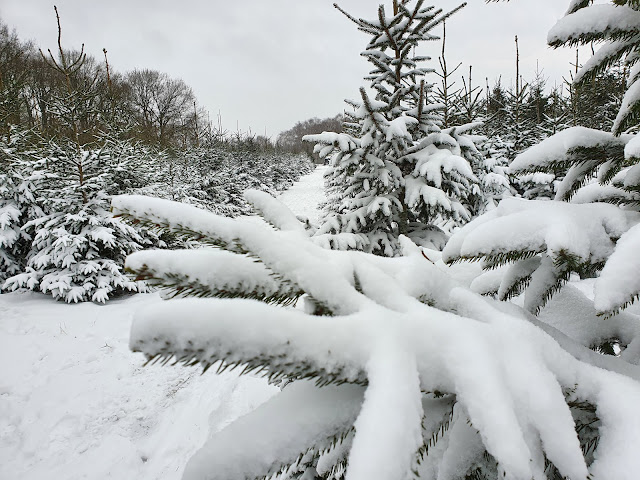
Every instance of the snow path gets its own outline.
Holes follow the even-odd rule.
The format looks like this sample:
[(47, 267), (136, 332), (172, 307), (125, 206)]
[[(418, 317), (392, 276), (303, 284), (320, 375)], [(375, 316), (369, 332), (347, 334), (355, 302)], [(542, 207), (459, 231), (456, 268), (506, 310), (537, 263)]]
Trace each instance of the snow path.
[(326, 199), (324, 188), (324, 175), (329, 167), (323, 165), (317, 167), (312, 173), (301, 178), (300, 181), (277, 197), (286, 205), (298, 216), (303, 216), (308, 218), (312, 224), (317, 224), (320, 214), (318, 205)]
[[(104, 306), (92, 304), (69, 305), (57, 302), (50, 297), (29, 292), (0, 294), (0, 464), (0, 479), (40, 480), (50, 478), (70, 480), (97, 479), (177, 480), (181, 478), (186, 462), (203, 443), (211, 431), (219, 430), (240, 416), (249, 412), (278, 391), (263, 379), (247, 376), (239, 377), (233, 373), (200, 375), (201, 368), (144, 366), (144, 356), (129, 351), (128, 340), (133, 312), (161, 301), (158, 294), (138, 295), (110, 302)], [(278, 197), (296, 213), (317, 222), (317, 204), (324, 199), (323, 174), (327, 167), (320, 167)]]

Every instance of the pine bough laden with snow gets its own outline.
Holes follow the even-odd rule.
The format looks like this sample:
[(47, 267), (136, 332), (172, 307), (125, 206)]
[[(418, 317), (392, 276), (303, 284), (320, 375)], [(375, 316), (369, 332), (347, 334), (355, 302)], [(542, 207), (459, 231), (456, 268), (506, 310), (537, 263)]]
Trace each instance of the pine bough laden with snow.
[[(634, 479), (640, 468), (639, 450), (640, 352), (625, 359), (601, 356), (519, 308), (474, 294), (424, 257), (423, 250), (404, 236), (399, 240), (405, 256), (390, 258), (354, 251), (325, 250), (288, 209), (264, 192), (248, 191), (247, 199), (271, 226), (243, 218), (229, 219), (183, 204), (140, 196), (117, 196), (112, 203), (114, 214), (206, 241), (211, 247), (200, 250), (138, 252), (127, 258), (126, 268), (140, 279), (151, 281), (180, 297), (196, 295), (203, 298), (177, 298), (135, 314), (130, 343), (131, 349), (145, 353), (150, 360), (202, 366), (220, 371), (239, 367), (243, 373), (257, 372), (287, 384), (282, 391), (255, 410), (213, 435), (187, 464), (184, 480), (239, 480), (269, 478), (284, 473), (287, 478), (314, 478), (360, 480), (447, 479), (536, 480), (566, 477), (576, 480)], [(301, 297), (306, 310), (286, 308)], [(630, 334), (640, 344), (639, 329)]]
[(349, 113), (344, 133), (328, 133), (306, 136), (303, 140), (316, 142), (315, 150), (323, 159), (332, 155), (328, 184), (331, 197), (327, 203), (329, 210), (318, 232), (330, 246), (340, 249), (353, 248), (392, 257), (400, 252), (398, 235), (405, 235), (422, 244), (442, 247), (445, 237), (437, 224), (462, 223), (470, 219), (469, 209), (471, 186), (477, 182), (466, 156), (479, 154), (470, 136), (465, 134), (472, 126), (441, 129), (438, 111), (442, 106), (430, 102), (431, 85), (425, 82), (425, 75), (433, 70), (418, 66), (429, 57), (413, 56), (414, 48), (423, 42), (438, 39), (429, 32), (465, 4), (448, 13), (424, 5), (421, 0), (412, 5), (410, 1), (394, 2), (394, 15), (388, 16), (383, 6), (379, 7), (377, 19), (370, 21), (355, 18), (341, 10), (362, 31), (371, 36), (367, 49), (362, 54), (374, 67), (367, 79), (377, 96), (372, 100), (364, 88), (360, 88), (361, 102), (349, 102), (355, 109), (355, 113)]
[(620, 1), (615, 5), (592, 5), (587, 1), (573, 1), (566, 15), (549, 32), (549, 43), (554, 46), (602, 41), (606, 42), (576, 76), (576, 83), (584, 82), (623, 58), (630, 70), (627, 93), (611, 133), (579, 127), (568, 129), (556, 134), (518, 156), (511, 165), (511, 172), (530, 175), (549, 175), (564, 171), (562, 180), (556, 184), (555, 202), (521, 202), (513, 201), (465, 226), (446, 248), (444, 258), (448, 263), (463, 260), (483, 260), (486, 269), (500, 269), (489, 273), (476, 284), (482, 292), (496, 294), (503, 300), (525, 291), (525, 305), (530, 312), (537, 313), (568, 280), (573, 272), (584, 278), (599, 275), (595, 284), (595, 306), (601, 315), (612, 316), (634, 303), (640, 297), (640, 258), (637, 254), (640, 246), (640, 135), (623, 133), (624, 129), (637, 129), (640, 103), (640, 6), (637, 1)]

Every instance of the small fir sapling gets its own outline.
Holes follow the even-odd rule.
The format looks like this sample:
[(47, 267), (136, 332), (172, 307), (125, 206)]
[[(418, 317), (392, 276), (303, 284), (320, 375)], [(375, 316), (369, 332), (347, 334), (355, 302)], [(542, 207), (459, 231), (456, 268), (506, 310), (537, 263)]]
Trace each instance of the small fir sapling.
[[(78, 158), (74, 145), (67, 146), (52, 142), (45, 161), (40, 160), (39, 164), (48, 163), (48, 168), (41, 173), (47, 175), (47, 181), (39, 183), (38, 194), (43, 210), (42, 214), (24, 224), (22, 230), (31, 237), (26, 268), (16, 275), (7, 279), (3, 288), (13, 290), (23, 287), (49, 293), (58, 299), (73, 302), (89, 300), (103, 302), (116, 293), (129, 290), (137, 291), (142, 286), (128, 279), (121, 269), (126, 255), (141, 248), (146, 242), (134, 228), (111, 216), (108, 210), (109, 200), (106, 190), (112, 184), (120, 168), (126, 168), (126, 164), (110, 156), (108, 150), (81, 150), (83, 177), (80, 189), (76, 168)], [(32, 176), (39, 173), (34, 169)]]
[(25, 270), (31, 238), (22, 227), (30, 221), (44, 215), (42, 203), (38, 196), (37, 189), (46, 179), (51, 177), (44, 167), (44, 162), (40, 160), (40, 168), (34, 168), (38, 163), (32, 157), (34, 150), (30, 145), (28, 132), (19, 132), (13, 131), (9, 141), (5, 141), (5, 137), (0, 137), (0, 164), (2, 168), (0, 175), (0, 292), (4, 283), (8, 278)]
[[(486, 196), (482, 188), (484, 184), (483, 177), (484, 171), (482, 167), (485, 159), (476, 145), (482, 143), (485, 137), (472, 133), (481, 127), (482, 123), (479, 108), (480, 104), (479, 99), (480, 92), (472, 86), (472, 70), (470, 66), (468, 78), (462, 77), (462, 87), (455, 87), (456, 83), (452, 78), (463, 63), (459, 63), (453, 69), (449, 68), (446, 56), (446, 21), (443, 21), (442, 46), (441, 54), (438, 59), (439, 69), (434, 72), (440, 79), (431, 93), (432, 101), (436, 104), (441, 104), (442, 108), (439, 113), (442, 117), (440, 125), (444, 132), (452, 136), (461, 148), (461, 154), (468, 162), (474, 174), (479, 181), (468, 186), (468, 191), (456, 193), (460, 198), (464, 198), (471, 217), (475, 217), (486, 208)], [(453, 222), (449, 221), (443, 225), (445, 232), (459, 226), (459, 222)]]

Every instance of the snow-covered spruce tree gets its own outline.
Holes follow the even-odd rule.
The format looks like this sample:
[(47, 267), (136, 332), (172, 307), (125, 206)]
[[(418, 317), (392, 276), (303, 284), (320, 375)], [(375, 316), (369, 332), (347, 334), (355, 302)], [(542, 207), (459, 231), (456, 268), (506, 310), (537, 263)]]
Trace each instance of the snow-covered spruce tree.
[(568, 119), (572, 126), (583, 126), (594, 129), (610, 131), (613, 125), (622, 104), (622, 100), (626, 91), (627, 71), (622, 63), (617, 63), (612, 65), (607, 69), (596, 74), (591, 78), (576, 84), (573, 80), (578, 72), (570, 72), (570, 79), (565, 79), (566, 89), (568, 96)]
[(479, 148), (484, 159), (482, 169), (484, 173), (480, 176), (486, 201), (486, 211), (494, 208), (501, 199), (518, 194), (511, 182), (511, 176), (508, 172), (508, 167), (514, 156), (514, 145), (512, 141), (506, 140), (508, 136), (503, 121), (503, 113), (508, 97), (499, 80), (491, 89), (487, 81), (485, 97), (483, 101), (484, 119), (481, 131), (485, 137), (484, 141), (479, 143)]
[(42, 207), (42, 215), (28, 220), (20, 229), (30, 237), (25, 270), (5, 280), (3, 288), (10, 290), (25, 288), (41, 291), (68, 302), (87, 301), (105, 302), (111, 295), (127, 290), (136, 291), (142, 286), (132, 281), (121, 271), (126, 255), (141, 248), (145, 241), (134, 228), (111, 216), (109, 212), (109, 193), (117, 189), (119, 183), (126, 183), (130, 180), (131, 156), (123, 155), (127, 148), (119, 148), (123, 144), (104, 138), (88, 141), (82, 139), (95, 137), (86, 130), (80, 114), (95, 94), (94, 82), (76, 82), (75, 76), (82, 68), (86, 59), (83, 50), (76, 54), (70, 54), (62, 48), (60, 20), (56, 9), (59, 36), (57, 58), (49, 51), (48, 65), (66, 85), (66, 90), (52, 100), (50, 105), (66, 136), (50, 139), (38, 150), (33, 152), (31, 161), (23, 164), (26, 178), (47, 174), (47, 181), (39, 183), (36, 200)]
[[(462, 78), (462, 87), (458, 88), (453, 78), (461, 64), (452, 69), (449, 67), (446, 57), (446, 21), (442, 21), (442, 52), (438, 59), (439, 67), (434, 73), (440, 80), (430, 94), (432, 103), (441, 104), (438, 114), (442, 116), (439, 124), (443, 132), (452, 136), (460, 147), (460, 154), (469, 164), (479, 183), (472, 183), (463, 195), (465, 206), (473, 218), (484, 211), (486, 206), (486, 197), (482, 189), (484, 169), (484, 157), (476, 147), (476, 143), (482, 142), (486, 137), (471, 134), (473, 130), (477, 130), (482, 125), (478, 105), (479, 93), (472, 86), (471, 67), (468, 79)], [(459, 226), (459, 222), (455, 221), (443, 225), (445, 231), (449, 231), (453, 227)]]
[(462, 151), (473, 143), (468, 138), (463, 147), (459, 141), (463, 134), (455, 135), (453, 129), (441, 130), (438, 110), (441, 106), (431, 102), (430, 86), (423, 77), (433, 70), (417, 66), (429, 57), (413, 56), (414, 49), (423, 42), (436, 39), (431, 30), (461, 8), (464, 4), (448, 13), (428, 6), (421, 0), (414, 3), (410, 1), (394, 1), (392, 15), (388, 15), (383, 5), (379, 7), (378, 18), (371, 21), (355, 18), (341, 10), (362, 31), (372, 37), (366, 49), (362, 54), (374, 67), (367, 79), (376, 96), (371, 99), (364, 87), (360, 89), (361, 102), (350, 102), (357, 108), (348, 127), (358, 133), (329, 133), (307, 136), (305, 140), (317, 143), (315, 150), (323, 158), (331, 155), (332, 171), (329, 176), (331, 198), (327, 204), (331, 209), (317, 233), (333, 248), (355, 248), (388, 256), (400, 253), (399, 236), (406, 235), (420, 243), (441, 248), (444, 236), (439, 226), (451, 221), (460, 224), (471, 218), (466, 204), (471, 185), (477, 181)]
[(518, 37), (516, 35), (515, 40), (516, 70), (515, 75), (515, 85), (513, 88), (504, 90), (504, 102), (501, 111), (501, 117), (498, 121), (502, 123), (505, 140), (513, 144), (513, 154), (517, 154), (536, 143), (537, 138), (534, 124), (528, 110), (526, 101), (530, 91), (530, 84), (523, 79), (520, 72), (520, 61)]
[(17, 186), (15, 185), (16, 180), (12, 172), (0, 173), (0, 283), (4, 283), (7, 278), (21, 271), (23, 267), (23, 262), (26, 240), (21, 230), (21, 220), (23, 215), (20, 206), (20, 198), (16, 198)]
[(37, 189), (38, 203), (42, 205), (42, 215), (31, 219), (22, 226), (22, 231), (29, 236), (30, 242), (26, 268), (21, 272), (7, 279), (3, 288), (10, 290), (26, 288), (51, 294), (54, 298), (72, 302), (91, 300), (104, 303), (111, 295), (127, 290), (136, 291), (141, 286), (130, 280), (121, 269), (128, 254), (140, 249), (146, 242), (135, 229), (110, 215), (108, 190), (113, 184), (121, 170), (129, 168), (123, 158), (113, 158), (106, 148), (89, 148), (76, 151), (76, 143), (59, 141), (49, 143), (42, 157), (28, 166), (31, 178), (47, 175), (46, 182), (40, 181)]
[(28, 222), (44, 215), (41, 203), (38, 198), (37, 189), (51, 174), (46, 171), (44, 161), (40, 160), (40, 168), (32, 156), (35, 148), (30, 144), (29, 133), (12, 128), (8, 143), (4, 135), (0, 139), (0, 292), (6, 279), (23, 271), (26, 266), (27, 258), (30, 248), (30, 237), (22, 227)]
[[(163, 287), (178, 298), (136, 313), (129, 345), (154, 361), (200, 365), (220, 372), (238, 367), (242, 373), (258, 372), (274, 381), (286, 380), (283, 390), (255, 410), (210, 437), (185, 467), (183, 480), (238, 480), (272, 478), (283, 472), (284, 478), (370, 480), (436, 479), (531, 480), (568, 477), (574, 480), (635, 480), (640, 464), (639, 456), (640, 349), (630, 349), (623, 358), (604, 357), (536, 319), (522, 309), (476, 295), (424, 257), (422, 249), (403, 236), (399, 240), (404, 256), (389, 258), (353, 251), (323, 249), (289, 210), (264, 192), (250, 191), (245, 195), (271, 226), (243, 218), (229, 219), (186, 205), (149, 197), (121, 196), (113, 199), (114, 214), (200, 240), (215, 248), (179, 251), (157, 250), (134, 253), (125, 265), (135, 276)], [(626, 340), (640, 346), (640, 328), (626, 330)], [(282, 308), (302, 297), (306, 310)], [(574, 306), (574, 320), (583, 316)]]
[(496, 207), (500, 200), (516, 195), (517, 193), (515, 189), (511, 184), (510, 176), (508, 172), (509, 168), (509, 152), (512, 144), (504, 142), (500, 137), (485, 138), (484, 140), (479, 142), (479, 149), (481, 153), (482, 163), (481, 171), (478, 176), (481, 182), (481, 186), (484, 202), (483, 210), (479, 213), (483, 213)]
[(442, 35), (441, 40), (442, 48), (441, 53), (438, 59), (439, 68), (434, 71), (439, 80), (432, 88), (431, 96), (435, 103), (443, 104), (439, 110), (442, 117), (441, 126), (445, 128), (454, 125), (455, 119), (459, 114), (459, 109), (458, 100), (460, 99), (462, 87), (456, 86), (456, 82), (453, 77), (462, 65), (461, 61), (453, 69), (449, 65), (446, 55), (446, 21), (442, 21)]
[(547, 110), (544, 114), (544, 118), (542, 123), (539, 127), (544, 138), (552, 136), (569, 127), (568, 120), (569, 122), (568, 113), (571, 107), (567, 104), (569, 99), (563, 97), (561, 88), (556, 86), (551, 92), (548, 98), (548, 106)]
[(512, 170), (522, 173), (553, 173), (555, 169), (567, 172), (558, 186), (554, 202), (504, 202), (496, 211), (466, 226), (450, 243), (445, 250), (444, 260), (452, 262), (462, 259), (483, 259), (487, 268), (505, 266), (493, 290), (503, 299), (519, 294), (526, 288), (525, 305), (530, 312), (538, 312), (545, 304), (567, 281), (574, 272), (585, 278), (600, 273), (595, 283), (595, 308), (603, 315), (612, 316), (635, 302), (640, 297), (640, 258), (637, 254), (640, 244), (640, 136), (622, 132), (637, 130), (640, 108), (640, 6), (637, 1), (619, 1), (614, 5), (592, 5), (589, 1), (572, 1), (566, 16), (549, 31), (549, 43), (555, 46), (604, 41), (603, 45), (576, 76), (575, 82), (585, 81), (623, 58), (629, 68), (628, 88), (611, 133), (579, 127), (564, 130), (522, 154), (511, 165)]

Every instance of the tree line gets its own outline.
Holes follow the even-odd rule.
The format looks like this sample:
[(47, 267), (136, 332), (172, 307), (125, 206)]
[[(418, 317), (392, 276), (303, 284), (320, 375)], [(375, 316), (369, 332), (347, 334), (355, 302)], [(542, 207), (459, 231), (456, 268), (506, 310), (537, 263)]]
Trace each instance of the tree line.
[[(103, 49), (103, 58), (96, 58), (84, 52), (84, 46), (79, 50), (65, 48), (60, 39), (54, 49), (40, 49), (32, 42), (22, 40), (16, 31), (0, 20), (0, 131), (9, 141), (12, 130), (25, 129), (36, 132), (46, 138), (62, 138), (71, 136), (68, 123), (77, 123), (80, 143), (87, 144), (96, 141), (104, 131), (117, 132), (119, 136), (161, 149), (178, 149), (183, 150), (210, 142), (223, 143), (263, 150), (274, 150), (274, 146), (270, 139), (247, 132), (229, 132), (223, 128), (219, 115), (214, 125), (209, 114), (199, 103), (191, 87), (181, 79), (153, 69), (137, 69), (123, 73), (115, 71), (110, 65), (107, 48)], [(66, 103), (70, 108), (61, 108), (61, 103)]]

